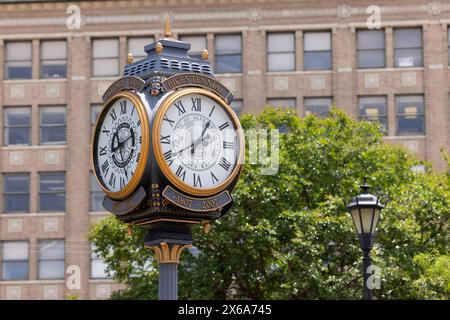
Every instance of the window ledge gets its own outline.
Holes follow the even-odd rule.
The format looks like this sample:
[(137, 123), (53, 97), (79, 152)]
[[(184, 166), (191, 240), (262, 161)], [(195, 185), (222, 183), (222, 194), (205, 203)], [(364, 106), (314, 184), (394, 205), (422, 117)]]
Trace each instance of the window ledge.
[(115, 81), (119, 78), (117, 77), (121, 77), (123, 75), (117, 75), (117, 76), (101, 77), (90, 77), (90, 80), (93, 81)]
[(4, 85), (5, 84), (21, 84), (34, 83), (53, 82), (67, 82), (67, 78), (50, 78), (46, 79), (6, 79), (2, 81)]
[(0, 214), (0, 218), (15, 218), (42, 217), (55, 217), (64, 216), (67, 214), (63, 212), (48, 213), (50, 212), (44, 212), (42, 213), (2, 213)]
[(5, 285), (22, 285), (39, 284), (43, 285), (50, 284), (60, 284), (64, 285), (65, 284), (65, 280), (63, 279), (60, 279), (56, 280), (2, 280), (1, 279), (0, 284)]
[(112, 214), (111, 213), (107, 211), (91, 211), (90, 210), (89, 215), (94, 216), (105, 216), (103, 215), (107, 216)]
[(361, 73), (367, 72), (371, 73), (376, 72), (388, 72), (397, 71), (401, 72), (408, 71), (423, 71), (424, 69), (424, 67), (408, 67), (400, 68), (391, 67), (387, 68), (374, 68), (356, 69), (357, 72), (363, 72)]
[(114, 279), (108, 278), (90, 278), (88, 281), (88, 283), (96, 284), (103, 283), (110, 283), (112, 284), (117, 283)]
[(417, 139), (425, 139), (426, 137), (426, 135), (393, 135), (389, 136), (384, 136), (383, 139), (392, 140), (408, 139), (412, 140)]
[(242, 77), (243, 75), (243, 73), (215, 73), (215, 76), (218, 77)]
[(27, 146), (23, 145), (3, 146), (2, 145), (2, 150), (7, 151), (22, 150), (27, 151), (25, 150), (36, 149), (65, 149), (67, 148), (67, 144), (62, 145), (58, 144), (54, 144), (56, 145), (33, 145)]

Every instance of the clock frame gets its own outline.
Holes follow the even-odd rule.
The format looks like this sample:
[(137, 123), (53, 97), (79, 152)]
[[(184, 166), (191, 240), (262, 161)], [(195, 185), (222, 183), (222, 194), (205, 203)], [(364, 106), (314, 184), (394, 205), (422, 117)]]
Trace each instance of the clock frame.
[[(147, 163), (149, 158), (150, 146), (149, 121), (146, 108), (140, 97), (135, 93), (128, 91), (122, 91), (111, 97), (105, 104), (96, 122), (93, 136), (91, 153), (92, 165), (94, 169), (94, 175), (101, 188), (106, 195), (112, 199), (117, 200), (123, 200), (131, 195), (143, 181), (147, 167)], [(141, 151), (140, 149), (141, 157), (137, 164), (136, 169), (132, 177), (122, 190), (114, 192), (104, 186), (103, 179), (99, 177), (99, 172), (100, 170), (97, 158), (98, 142), (98, 138), (104, 118), (108, 115), (109, 107), (113, 105), (119, 98), (124, 98), (130, 100), (133, 104), (138, 113), (139, 118), (141, 122), (142, 138)]]
[[(157, 111), (153, 122), (152, 133), (152, 145), (154, 157), (163, 176), (174, 186), (188, 195), (193, 196), (205, 197), (217, 194), (225, 189), (234, 181), (235, 181), (242, 170), (242, 165), (244, 157), (244, 142), (241, 125), (238, 119), (234, 112), (221, 97), (210, 91), (200, 88), (191, 88), (179, 89), (167, 97), (161, 104)], [(231, 174), (220, 184), (212, 188), (196, 188), (184, 182), (174, 174), (165, 161), (159, 140), (160, 131), (164, 115), (170, 106), (178, 99), (186, 95), (192, 94), (199, 94), (210, 98), (215, 101), (223, 108), (230, 118), (236, 130), (239, 141), (239, 149), (237, 154), (236, 165)]]

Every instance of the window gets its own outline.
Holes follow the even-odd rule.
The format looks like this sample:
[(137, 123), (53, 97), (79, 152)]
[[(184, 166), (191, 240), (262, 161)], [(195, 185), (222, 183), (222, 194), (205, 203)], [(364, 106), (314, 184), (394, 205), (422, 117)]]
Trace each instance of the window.
[(102, 204), (105, 195), (104, 193), (97, 181), (93, 173), (91, 171), (90, 175), (91, 185), (91, 211), (104, 211)]
[(94, 132), (95, 127), (98, 117), (100, 114), (102, 110), (103, 106), (102, 104), (92, 104), (91, 107), (91, 137)]
[(93, 59), (92, 64), (92, 73), (94, 77), (115, 76), (119, 76), (119, 47), (117, 39), (97, 39), (93, 40), (92, 51), (92, 55)]
[(304, 70), (331, 70), (331, 32), (304, 32)]
[(332, 99), (330, 98), (305, 98), (304, 100), (305, 114), (307, 116), (311, 114), (313, 114), (317, 116), (324, 117), (328, 116), (329, 110), (332, 103)]
[(38, 279), (64, 279), (65, 271), (65, 262), (64, 258), (65, 254), (65, 240), (39, 240), (38, 243)]
[(131, 37), (133, 38), (128, 38), (128, 48), (127, 53), (131, 53), (133, 55), (134, 61), (137, 61), (143, 59), (147, 57), (147, 53), (144, 51), (144, 47), (154, 41), (154, 37)]
[(106, 270), (107, 268), (107, 264), (95, 253), (95, 249), (94, 245), (91, 245), (91, 278), (97, 279), (102, 278), (109, 278), (109, 276)]
[(30, 145), (31, 121), (31, 109), (28, 107), (15, 107), (11, 108), (4, 108), (4, 145)]
[(50, 173), (40, 173), (39, 176), (39, 212), (65, 212), (65, 197), (66, 189), (65, 172), (52, 172)]
[(60, 107), (52, 106), (50, 107), (40, 107), (40, 144), (66, 144), (66, 107)]
[(296, 109), (296, 98), (271, 98), (267, 99), (267, 104), (274, 107), (281, 108), (289, 108)]
[(2, 247), (2, 280), (27, 280), (29, 276), (29, 263), (28, 242), (24, 241), (4, 241)]
[(6, 44), (5, 75), (5, 79), (32, 79), (32, 46), (31, 41), (25, 41), (23, 42), (7, 42)]
[(41, 53), (40, 76), (42, 78), (66, 78), (67, 56), (67, 46), (66, 41), (55, 41), (41, 41)]
[(215, 38), (215, 47), (216, 69), (216, 73), (237, 73), (242, 72), (242, 50), (241, 35), (217, 35)]
[(267, 44), (268, 60), (268, 71), (290, 71), (295, 70), (295, 40), (294, 33), (290, 32), (291, 33), (272, 33), (268, 34)]
[(243, 107), (243, 100), (241, 99), (235, 99), (231, 102), (230, 106), (236, 114), (237, 115), (239, 116), (241, 114)]
[(30, 175), (26, 173), (21, 174), (5, 174), (3, 177), (3, 212), (6, 213), (25, 212), (29, 212), (30, 190)]
[(358, 68), (385, 68), (385, 37), (384, 30), (359, 30), (357, 33), (357, 46)]
[(406, 29), (394, 29), (394, 47), (395, 63), (395, 67), (418, 67), (423, 66), (422, 47), (422, 30), (419, 28), (410, 28)]
[(368, 121), (376, 121), (380, 122), (385, 130), (387, 131), (387, 116), (386, 97), (359, 97), (359, 116), (361, 120)]
[(424, 115), (424, 101), (423, 96), (419, 95), (420, 96), (400, 96), (396, 97), (397, 128), (397, 134), (403, 135), (425, 134)]
[(191, 47), (188, 53), (190, 57), (200, 59), (203, 52), (207, 47), (206, 38), (206, 36), (202, 35), (199, 36), (182, 36), (181, 35), (180, 40), (191, 44)]

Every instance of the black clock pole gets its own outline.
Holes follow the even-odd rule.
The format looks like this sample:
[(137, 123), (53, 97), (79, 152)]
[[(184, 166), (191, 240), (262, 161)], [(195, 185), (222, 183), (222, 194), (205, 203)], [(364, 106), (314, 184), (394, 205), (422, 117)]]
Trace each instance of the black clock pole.
[(178, 300), (178, 266), (181, 253), (185, 248), (191, 247), (193, 242), (188, 225), (184, 223), (170, 222), (164, 222), (149, 225), (145, 241), (145, 246), (154, 250), (158, 261), (159, 269), (159, 287), (158, 294), (159, 300)]

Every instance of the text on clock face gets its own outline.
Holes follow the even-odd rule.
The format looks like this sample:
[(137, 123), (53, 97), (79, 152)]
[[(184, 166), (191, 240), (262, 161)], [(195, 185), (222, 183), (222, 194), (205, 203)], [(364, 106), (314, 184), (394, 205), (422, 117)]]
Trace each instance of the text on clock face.
[(132, 102), (124, 97), (117, 100), (105, 110), (103, 118), (98, 128), (99, 132), (97, 143), (97, 154), (98, 172), (105, 187), (112, 192), (116, 192), (124, 188), (132, 178), (135, 172), (141, 156), (140, 152), (142, 143), (142, 133), (141, 122), (138, 111)]
[(160, 132), (159, 141), (164, 160), (172, 172), (180, 180), (196, 188), (212, 188), (221, 184), (232, 174), (237, 164), (239, 148), (239, 139), (233, 119), (223, 107), (218, 102), (211, 98), (200, 94), (190, 94), (183, 96), (176, 100), (168, 108), (163, 116)]

